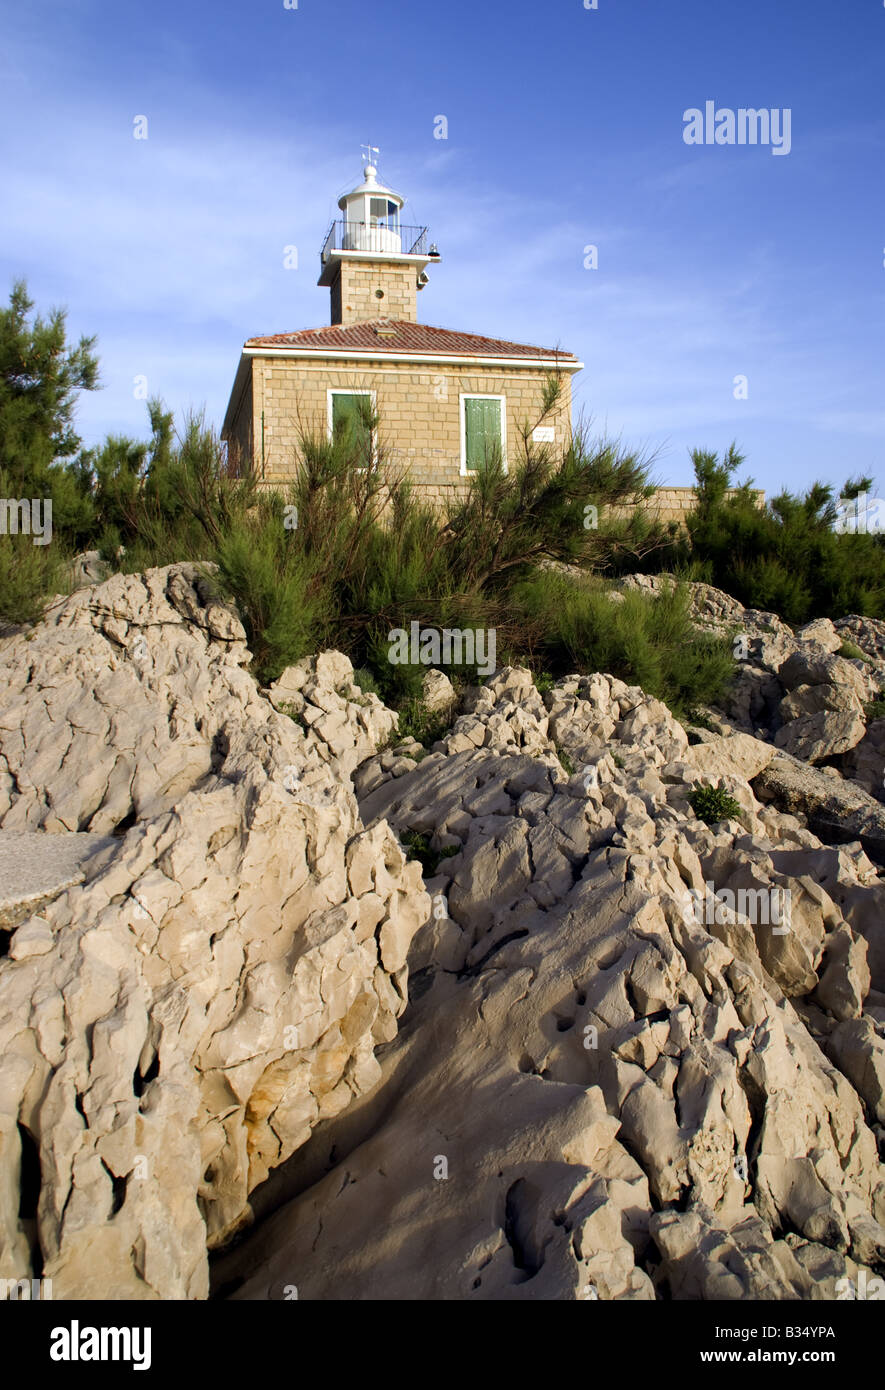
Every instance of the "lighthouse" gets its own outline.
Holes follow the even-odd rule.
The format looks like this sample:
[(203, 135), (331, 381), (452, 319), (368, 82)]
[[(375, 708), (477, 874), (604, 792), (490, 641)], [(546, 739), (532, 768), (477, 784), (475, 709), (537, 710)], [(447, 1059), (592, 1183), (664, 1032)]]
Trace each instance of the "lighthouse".
[(321, 268), (318, 284), (330, 288), (332, 325), (346, 325), (386, 318), (415, 323), (417, 319), (417, 292), (427, 284), (426, 266), (440, 257), (434, 246), (427, 247), (427, 227), (403, 224), (401, 214), (406, 199), (379, 181), (377, 165), (371, 161), (377, 150), (369, 146), (362, 181), (337, 201), (341, 217), (332, 223), (320, 254)]
[[(334, 440), (345, 435), (362, 435), (371, 420), (373, 457), (392, 460), (428, 504), (445, 509), (468, 489), (470, 477), (498, 457), (508, 467), (508, 441), (520, 439), (527, 422), (533, 422), (532, 441), (564, 452), (571, 439), (571, 378), (583, 365), (566, 350), (494, 337), (491, 333), (437, 326), (417, 321), (417, 294), (428, 283), (427, 267), (440, 258), (426, 227), (412, 223), (403, 197), (380, 178), (376, 148), (366, 146), (360, 182), (337, 199), (337, 214), (321, 246), (319, 285), (330, 291), (331, 323), (250, 337), (244, 342), (222, 431), (237, 469), (251, 472), (262, 486), (286, 488), (300, 469), (305, 438)], [(555, 406), (547, 404), (551, 377), (559, 379)]]

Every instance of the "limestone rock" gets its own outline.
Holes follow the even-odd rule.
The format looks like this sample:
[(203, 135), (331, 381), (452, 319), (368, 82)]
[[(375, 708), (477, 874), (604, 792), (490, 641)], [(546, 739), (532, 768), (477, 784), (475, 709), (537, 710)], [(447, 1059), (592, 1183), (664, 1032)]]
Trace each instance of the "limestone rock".
[[(439, 750), (406, 774), (367, 791), (359, 803), (366, 822), (382, 816), (400, 831), (452, 837), (459, 852), (438, 864), (432, 884), (435, 919), (414, 938), (411, 962), (418, 970), (403, 1029), (384, 1052), (379, 1089), (326, 1130), (316, 1162), (258, 1194), (258, 1229), (217, 1265), (218, 1284), (237, 1284), (236, 1299), (277, 1298), (298, 1270), (305, 1297), (524, 1298), (649, 1298), (651, 1272), (660, 1295), (718, 1298), (817, 1297), (879, 1247), (885, 1195), (876, 1142), (853, 1082), (819, 1047), (800, 1013), (813, 989), (825, 1028), (843, 1027), (825, 1008), (857, 1009), (865, 992), (863, 943), (841, 917), (849, 902), (875, 907), (878, 879), (861, 852), (827, 850), (787, 815), (770, 839), (748, 783), (742, 789), (758, 828), (704, 826), (673, 793), (689, 786), (691, 747), (664, 707), (606, 676), (564, 678), (545, 697), (543, 714), (521, 674), (510, 672), (479, 690), (467, 702), (479, 738)], [(756, 883), (764, 893), (786, 885), (794, 896), (789, 928), (779, 936), (751, 910), (704, 916), (705, 879), (719, 893)], [(516, 719), (535, 721), (535, 739), (520, 725), (523, 748), (553, 735), (577, 768), (570, 776), (547, 751), (526, 755), (511, 736)], [(412, 1259), (418, 1211), (433, 1240), (433, 1261)], [(748, 772), (766, 759), (749, 741), (743, 748)], [(332, 1144), (348, 1156), (329, 1172), (323, 1158)], [(795, 1245), (773, 1232), (797, 1231)]]
[(448, 718), (452, 715), (457, 705), (457, 696), (451, 682), (444, 672), (432, 668), (425, 673), (422, 682), (422, 701), (428, 712)]
[(60, 833), (51, 837), (44, 834), (0, 830), (0, 931), (10, 929), (36, 912), (66, 889), (84, 880), (88, 859), (103, 851), (111, 851), (117, 847), (112, 837), (83, 833)]
[(854, 692), (862, 703), (871, 697), (870, 678), (858, 669), (858, 665), (840, 656), (832, 654), (816, 654), (813, 650), (803, 649), (792, 654), (781, 666), (778, 673), (781, 681), (789, 692), (803, 685), (825, 685), (843, 687)]
[(868, 1107), (871, 1114), (879, 1124), (885, 1124), (885, 1037), (881, 1036), (873, 1020), (868, 1018), (856, 1018), (841, 1022), (830, 1035), (827, 1046), (828, 1053), (851, 1082)]
[(847, 752), (861, 742), (866, 732), (864, 721), (858, 714), (851, 712), (837, 712), (827, 708), (814, 713), (804, 714), (783, 725), (775, 737), (776, 746), (802, 760), (813, 763)]
[(816, 685), (801, 685), (797, 687), (780, 702), (779, 714), (785, 724), (802, 716), (808, 716), (827, 711), (853, 714), (859, 717), (863, 715), (863, 707), (855, 688), (834, 684), (824, 683)]
[[(0, 741), (3, 828), (49, 839), (116, 831), (14, 929), (0, 969), (0, 1254), (5, 1269), (27, 1276), (36, 1234), (57, 1297), (204, 1298), (211, 1247), (216, 1288), (240, 1299), (321, 1298), (579, 1300), (818, 1298), (884, 1259), (885, 1179), (877, 1141), (882, 1132), (885, 890), (872, 857), (885, 809), (833, 770), (813, 769), (717, 716), (719, 732), (686, 731), (660, 701), (606, 673), (566, 676), (541, 698), (528, 670), (507, 667), (467, 694), (454, 727), (424, 758), (408, 740), (378, 753), (397, 716), (359, 691), (343, 653), (322, 653), (291, 666), (264, 697), (248, 674), (239, 621), (195, 565), (112, 579), (58, 603), (32, 639), (6, 638)], [(697, 624), (729, 632), (740, 622), (766, 679), (796, 657), (796, 684), (845, 687), (827, 630), (806, 638), (699, 585), (691, 597)], [(739, 818), (708, 827), (689, 809), (690, 786), (715, 777), (740, 801)], [(21, 1162), (34, 1140), (44, 1181), (38, 1212), (19, 1215)], [(429, 877), (402, 852), (410, 831)]]
[(823, 839), (837, 843), (859, 840), (868, 854), (878, 863), (885, 864), (885, 808), (860, 787), (808, 765), (782, 750), (753, 781), (754, 790), (761, 800), (774, 803), (789, 814), (800, 814), (806, 818), (810, 828)]
[(799, 628), (795, 634), (798, 640), (804, 643), (811, 644), (830, 654), (838, 652), (844, 640), (832, 622), (828, 619), (821, 618), (810, 622)]
[[(0, 1261), (12, 1276), (28, 1277), (35, 1229), (55, 1297), (200, 1298), (208, 1293), (208, 1251), (249, 1219), (249, 1192), (305, 1141), (316, 1123), (335, 1115), (378, 1082), (375, 1045), (392, 1038), (405, 1004), (407, 948), (431, 908), (419, 876), (385, 823), (365, 832), (343, 771), (369, 736), (349, 690), (341, 736), (308, 735), (264, 700), (242, 666), (247, 655), (237, 614), (214, 601), (196, 566), (182, 565), (114, 579), (58, 603), (29, 639), (17, 635), (4, 643), (0, 754), (9, 773), (3, 784), (3, 838), (18, 875), (6, 895), (41, 909), (14, 927), (9, 953), (0, 963), (0, 1044), (5, 1060), (0, 1093)], [(38, 1148), (42, 1185), (38, 1212), (19, 1220), (21, 1134)], [(308, 662), (302, 687), (318, 698), (346, 674), (345, 657)], [(117, 830), (113, 838), (77, 833), (83, 827)]]

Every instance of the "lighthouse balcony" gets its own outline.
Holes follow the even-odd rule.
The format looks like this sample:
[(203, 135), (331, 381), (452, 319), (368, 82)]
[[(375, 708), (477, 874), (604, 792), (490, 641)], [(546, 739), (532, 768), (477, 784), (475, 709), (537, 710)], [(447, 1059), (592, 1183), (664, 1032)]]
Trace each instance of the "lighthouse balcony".
[(335, 251), (355, 251), (373, 254), (410, 255), (427, 255), (427, 228), (404, 226), (397, 223), (390, 225), (380, 223), (372, 225), (365, 222), (335, 221), (331, 225), (321, 252), (321, 259), (324, 265)]

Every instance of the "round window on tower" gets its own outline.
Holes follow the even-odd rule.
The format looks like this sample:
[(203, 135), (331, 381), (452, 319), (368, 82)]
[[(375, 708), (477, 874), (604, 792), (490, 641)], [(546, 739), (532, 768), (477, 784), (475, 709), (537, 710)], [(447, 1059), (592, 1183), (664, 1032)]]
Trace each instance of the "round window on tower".
[(383, 299), (384, 295), (384, 291), (381, 289), (376, 289), (375, 294), (376, 298)]

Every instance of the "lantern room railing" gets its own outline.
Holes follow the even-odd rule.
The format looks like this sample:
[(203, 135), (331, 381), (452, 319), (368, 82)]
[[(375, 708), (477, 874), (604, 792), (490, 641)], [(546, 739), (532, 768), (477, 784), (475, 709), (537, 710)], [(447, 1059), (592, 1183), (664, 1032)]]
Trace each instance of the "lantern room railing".
[(427, 227), (382, 224), (372, 225), (360, 222), (335, 221), (331, 225), (321, 252), (321, 260), (325, 263), (332, 251), (355, 251), (384, 252), (396, 254), (427, 255)]

